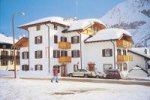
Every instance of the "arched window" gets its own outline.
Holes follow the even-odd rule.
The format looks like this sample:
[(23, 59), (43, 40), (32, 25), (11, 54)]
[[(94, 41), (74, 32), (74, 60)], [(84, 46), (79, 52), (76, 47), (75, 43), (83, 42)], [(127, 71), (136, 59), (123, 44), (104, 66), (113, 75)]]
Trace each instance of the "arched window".
[(121, 55), (121, 49), (117, 49), (117, 54), (120, 55)]

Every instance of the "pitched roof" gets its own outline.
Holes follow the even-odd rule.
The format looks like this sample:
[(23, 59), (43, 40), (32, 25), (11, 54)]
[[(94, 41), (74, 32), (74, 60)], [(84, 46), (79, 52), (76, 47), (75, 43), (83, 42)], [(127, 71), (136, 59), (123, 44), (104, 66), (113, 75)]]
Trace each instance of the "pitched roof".
[(50, 22), (57, 23), (63, 25), (68, 26), (68, 22), (63, 20), (65, 19), (61, 17), (45, 17), (47, 18), (42, 18), (31, 22), (18, 26), (21, 27), (29, 26), (33, 25), (46, 22)]
[(143, 54), (145, 53), (138, 51), (140, 50), (137, 50), (141, 48), (132, 48), (128, 50), (130, 52), (136, 54), (145, 58), (146, 58), (150, 59), (150, 56), (146, 54)]
[(127, 31), (122, 29), (114, 28), (110, 28), (108, 29), (104, 29), (97, 32), (95, 36), (94, 34), (94, 36), (90, 38), (85, 41), (86, 43), (91, 42), (95, 42), (93, 41), (97, 42), (95, 41), (101, 41), (114, 40), (121, 39), (123, 36), (124, 35), (131, 37), (131, 34)]
[(70, 24), (68, 29), (67, 30), (67, 31), (71, 31), (84, 29), (88, 27), (89, 26), (94, 25), (92, 24), (96, 23), (100, 24), (106, 27), (106, 25), (101, 21), (97, 19), (81, 19), (83, 20), (78, 20), (74, 21), (71, 23)]
[(15, 42), (15, 47), (18, 48), (23, 47), (27, 47), (28, 45), (28, 38), (26, 37), (22, 37), (16, 44)]
[(35, 25), (37, 24), (48, 23), (56, 23), (63, 26), (68, 26), (68, 29), (65, 31), (73, 31), (83, 29), (94, 24), (95, 23), (103, 25), (105, 28), (106, 26), (103, 22), (98, 19), (87, 19), (77, 20), (76, 18), (72, 18), (68, 19), (70, 18), (55, 17), (47, 17), (45, 18), (44, 18), (33, 21), (32, 22), (21, 25), (18, 27), (22, 28)]

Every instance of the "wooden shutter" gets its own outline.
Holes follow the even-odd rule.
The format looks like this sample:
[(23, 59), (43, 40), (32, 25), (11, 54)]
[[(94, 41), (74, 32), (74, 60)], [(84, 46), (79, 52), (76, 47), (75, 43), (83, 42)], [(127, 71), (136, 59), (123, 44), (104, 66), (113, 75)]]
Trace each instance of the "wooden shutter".
[(102, 56), (105, 57), (105, 49), (103, 49), (102, 52)]
[(77, 36), (77, 43), (81, 42), (79, 40), (79, 36)]
[(73, 37), (71, 37), (71, 42), (73, 45)]
[(54, 37), (54, 43), (58, 43), (58, 38), (55, 34)]
[(112, 49), (109, 49), (110, 55), (111, 57), (112, 55)]

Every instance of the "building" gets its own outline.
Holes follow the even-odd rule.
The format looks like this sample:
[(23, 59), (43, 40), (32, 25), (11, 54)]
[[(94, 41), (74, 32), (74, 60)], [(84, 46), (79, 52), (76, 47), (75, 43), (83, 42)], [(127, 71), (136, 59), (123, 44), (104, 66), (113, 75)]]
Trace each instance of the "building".
[[(67, 19), (60, 17), (48, 17), (31, 22), (20, 26), (21, 29), (27, 30), (28, 34), (28, 38), (24, 38), (20, 39), (16, 45), (20, 48), (20, 52), (21, 56), (20, 59), (21, 63), (20, 64), (21, 72), (23, 76), (35, 76), (33, 77), (39, 76), (43, 77), (44, 76), (48, 76), (53, 74), (53, 67), (59, 66), (59, 76), (65, 76), (69, 73), (76, 71), (78, 69), (86, 69), (92, 71), (96, 71), (104, 72), (109, 69), (117, 69), (120, 71), (122, 78), (125, 78), (133, 67), (135, 63), (141, 63), (135, 61), (133, 57), (134, 55), (130, 52), (133, 44), (133, 40), (130, 33), (122, 29), (112, 28), (108, 29), (104, 23), (97, 19), (83, 19), (79, 20), (75, 18), (67, 18)], [(145, 59), (143, 58), (142, 63), (145, 63)]]
[[(83, 58), (82, 51), (85, 49), (83, 48), (84, 40), (88, 37), (94, 35), (100, 30), (101, 30), (107, 27), (100, 20), (96, 19), (88, 19), (78, 20), (73, 18), (65, 19), (61, 17), (50, 17), (46, 18), (40, 19), (39, 20), (28, 23), (20, 26), (20, 28), (24, 29), (28, 31), (28, 46), (20, 49), (21, 54), (29, 55), (29, 59), (27, 55), (26, 60), (21, 58), (21, 70), (23, 74), (22, 75), (38, 76), (42, 76), (53, 75), (52, 71), (54, 66), (59, 65), (60, 74), (61, 76), (65, 76), (70, 72), (74, 72), (72, 71), (76, 68), (82, 68), (82, 62)], [(27, 70), (22, 70), (25, 69)]]
[[(0, 70), (5, 70), (10, 71), (14, 70), (14, 66), (13, 53), (12, 44), (8, 43), (3, 43), (5, 42), (2, 43), (1, 41), (0, 46)], [(19, 70), (20, 66), (19, 68), (20, 60), (20, 56), (18, 55), (20, 55), (18, 50), (16, 50), (16, 65), (17, 63), (16, 69)]]
[[(97, 34), (90, 38), (85, 41), (85, 49), (89, 51), (87, 51), (83, 52), (85, 53), (84, 58), (85, 56), (84, 62), (84, 66), (87, 66), (87, 64), (93, 63), (99, 72), (104, 72), (109, 69), (118, 69), (120, 72), (122, 77), (124, 77), (126, 76), (128, 72), (129, 62), (131, 62), (133, 61), (133, 57), (132, 56), (127, 53), (129, 52), (127, 52), (129, 48), (133, 48), (132, 47), (133, 42), (132, 37), (130, 33), (122, 29), (117, 29), (112, 28), (108, 29), (105, 29), (98, 32)], [(90, 55), (87, 55), (88, 54)]]
[(134, 61), (130, 62), (129, 63), (130, 67), (129, 65), (129, 75), (128, 73), (127, 77), (144, 77), (150, 75), (150, 63), (148, 63), (150, 60), (150, 53), (148, 48), (132, 48), (128, 50), (128, 53), (133, 56)]

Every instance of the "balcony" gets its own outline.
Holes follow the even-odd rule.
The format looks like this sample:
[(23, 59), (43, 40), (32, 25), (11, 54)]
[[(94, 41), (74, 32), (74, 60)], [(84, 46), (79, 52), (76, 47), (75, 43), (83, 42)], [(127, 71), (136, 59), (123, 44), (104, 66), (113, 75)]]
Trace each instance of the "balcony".
[(124, 40), (117, 40), (116, 43), (117, 43), (117, 47), (126, 48), (131, 48), (132, 47), (132, 43), (128, 41)]
[(59, 63), (71, 63), (71, 57), (69, 56), (63, 56), (59, 58)]
[(117, 62), (124, 62), (133, 61), (133, 57), (129, 55), (117, 55)]
[(70, 49), (71, 47), (71, 43), (69, 42), (59, 42), (58, 44), (58, 48), (61, 49)]

